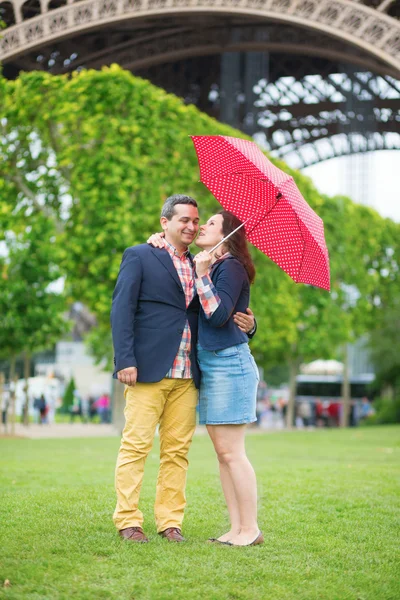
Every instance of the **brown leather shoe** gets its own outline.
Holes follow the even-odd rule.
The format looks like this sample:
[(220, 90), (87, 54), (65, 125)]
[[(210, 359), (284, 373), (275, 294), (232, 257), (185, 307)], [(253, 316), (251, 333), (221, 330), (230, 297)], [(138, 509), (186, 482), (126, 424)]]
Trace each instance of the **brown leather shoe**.
[(179, 528), (171, 527), (172, 528), (168, 528), (162, 532), (158, 534), (165, 538), (169, 541), (172, 542), (184, 542), (186, 541), (184, 537), (183, 537), (180, 529)]
[(139, 543), (146, 543), (150, 541), (145, 535), (141, 527), (129, 527), (119, 531), (119, 534), (123, 539)]

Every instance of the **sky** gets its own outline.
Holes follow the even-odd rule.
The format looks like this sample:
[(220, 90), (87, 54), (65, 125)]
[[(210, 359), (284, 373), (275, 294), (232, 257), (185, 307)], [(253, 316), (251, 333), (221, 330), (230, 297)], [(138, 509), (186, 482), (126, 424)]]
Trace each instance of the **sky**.
[(331, 196), (338, 194), (349, 196), (353, 201), (373, 207), (383, 216), (400, 222), (400, 150), (384, 150), (361, 155), (348, 156), (332, 159), (306, 168), (301, 171), (311, 178), (319, 191)]

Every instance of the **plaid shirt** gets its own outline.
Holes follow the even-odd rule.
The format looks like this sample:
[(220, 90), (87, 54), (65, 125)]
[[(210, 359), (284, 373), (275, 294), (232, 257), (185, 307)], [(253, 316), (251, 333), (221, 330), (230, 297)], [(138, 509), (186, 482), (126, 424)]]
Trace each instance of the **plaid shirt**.
[[(202, 277), (195, 279), (196, 288), (202, 308), (207, 319), (209, 319), (217, 309), (221, 303), (221, 300), (211, 278), (209, 273)], [(219, 258), (211, 267), (212, 271), (213, 266), (230, 255), (229, 251)]]
[[(187, 308), (193, 299), (195, 294), (194, 275), (194, 271), (192, 263), (189, 257), (189, 250), (180, 256), (172, 245), (165, 241), (165, 248), (170, 255), (176, 269), (184, 291)], [(172, 366), (166, 375), (167, 378), (192, 378), (192, 374), (190, 358), (191, 344), (191, 332), (188, 320), (186, 321), (180, 345)]]

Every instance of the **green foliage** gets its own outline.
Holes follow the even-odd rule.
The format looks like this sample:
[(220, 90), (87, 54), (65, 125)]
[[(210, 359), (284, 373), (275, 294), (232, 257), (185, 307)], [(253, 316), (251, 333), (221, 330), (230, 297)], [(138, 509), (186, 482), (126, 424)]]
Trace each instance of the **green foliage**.
[[(39, 213), (52, 224), (57, 242), (57, 264), (66, 276), (66, 295), (69, 300), (81, 300), (95, 315), (99, 326), (91, 336), (91, 346), (99, 360), (111, 357), (109, 322), (110, 304), (122, 254), (126, 247), (144, 242), (150, 233), (159, 230), (159, 215), (164, 198), (174, 193), (188, 193), (199, 201), (201, 218), (205, 219), (220, 208), (216, 200), (198, 180), (197, 158), (189, 135), (219, 134), (245, 137), (242, 133), (216, 121), (152, 85), (113, 65), (100, 71), (83, 71), (70, 76), (55, 76), (42, 72), (24, 73), (15, 81), (0, 80), (0, 188), (0, 220), (10, 226), (21, 212), (27, 219)], [(333, 357), (339, 345), (374, 327), (381, 309), (389, 305), (399, 293), (396, 277), (399, 267), (400, 228), (368, 208), (355, 205), (348, 199), (321, 196), (308, 178), (290, 169), (280, 161), (272, 161), (292, 175), (306, 200), (323, 219), (331, 261), (332, 293), (302, 285), (297, 285), (261, 252), (251, 249), (258, 273), (250, 302), (260, 326), (251, 347), (260, 366), (267, 368), (284, 363), (296, 364), (319, 357)], [(349, 285), (356, 291), (349, 303)]]
[(289, 379), (289, 371), (287, 365), (283, 364), (284, 365), (278, 365), (269, 369), (266, 371), (264, 371), (264, 379), (268, 384), (269, 386), (274, 387), (278, 387), (282, 385), (287, 383)]
[(400, 299), (396, 299), (394, 305), (386, 309), (382, 315), (375, 329), (371, 332), (369, 345), (370, 345), (371, 354), (377, 373), (377, 379), (382, 387), (388, 385), (397, 389), (400, 396)]
[(30, 215), (28, 226), (15, 217), (13, 230), (8, 228), (0, 234), (0, 239), (3, 243), (4, 255), (0, 257), (0, 352), (2, 356), (8, 358), (23, 352), (30, 354), (51, 347), (66, 329), (67, 324), (62, 315), (65, 308), (64, 298), (61, 294), (52, 292), (50, 287), (61, 275), (59, 264), (59, 251), (54, 234), (54, 226), (41, 212)]
[(400, 395), (394, 399), (388, 398), (379, 398), (375, 399), (374, 404), (375, 414), (369, 416), (360, 424), (365, 425), (378, 425), (400, 423)]
[(64, 394), (62, 404), (62, 412), (67, 413), (69, 412), (70, 408), (73, 404), (74, 398), (74, 392), (76, 388), (74, 378), (72, 377), (69, 382)]

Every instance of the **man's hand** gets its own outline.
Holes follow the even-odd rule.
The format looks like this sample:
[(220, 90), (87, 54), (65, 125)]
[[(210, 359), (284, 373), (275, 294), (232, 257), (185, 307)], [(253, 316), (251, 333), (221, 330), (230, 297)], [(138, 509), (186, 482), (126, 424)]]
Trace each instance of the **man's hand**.
[(247, 314), (239, 312), (234, 315), (233, 319), (235, 323), (239, 328), (239, 329), (245, 333), (251, 332), (254, 327), (255, 323), (254, 315), (250, 308), (247, 308), (246, 311)]
[(136, 384), (137, 380), (137, 368), (135, 367), (128, 367), (117, 372), (117, 377), (120, 382), (130, 386), (134, 386)]
[(202, 251), (197, 254), (194, 258), (197, 277), (202, 277), (207, 274), (208, 274), (210, 265), (211, 265), (212, 258), (211, 254), (207, 251)]
[(154, 247), (160, 248), (164, 248), (165, 245), (164, 240), (164, 232), (158, 233), (153, 234), (148, 238), (147, 243), (153, 246)]

